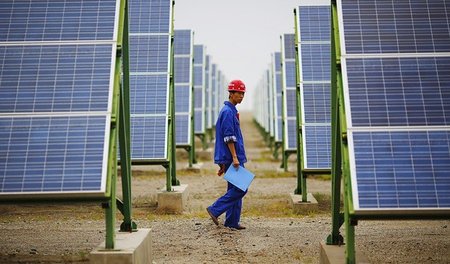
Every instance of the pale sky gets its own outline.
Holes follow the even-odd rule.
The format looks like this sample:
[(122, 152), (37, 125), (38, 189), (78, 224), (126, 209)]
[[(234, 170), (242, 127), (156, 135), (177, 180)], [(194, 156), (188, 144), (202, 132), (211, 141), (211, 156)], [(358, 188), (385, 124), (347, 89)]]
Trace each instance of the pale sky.
[(175, 29), (191, 29), (195, 31), (194, 44), (204, 44), (207, 48), (207, 53), (212, 56), (213, 62), (218, 64), (219, 68), (228, 80), (235, 79), (242, 79), (247, 87), (247, 93), (243, 102), (238, 108), (242, 110), (248, 110), (252, 108), (252, 93), (268, 67), (271, 59), (271, 52), (280, 51), (280, 35), (286, 33), (294, 33), (294, 17), (293, 10), (298, 6), (299, 0), (189, 0), (176, 0), (174, 9)]

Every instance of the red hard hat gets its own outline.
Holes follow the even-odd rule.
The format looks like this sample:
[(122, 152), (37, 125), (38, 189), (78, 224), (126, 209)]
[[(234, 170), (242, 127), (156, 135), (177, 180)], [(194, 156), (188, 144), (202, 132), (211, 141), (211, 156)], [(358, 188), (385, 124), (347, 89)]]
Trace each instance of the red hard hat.
[(246, 87), (244, 83), (240, 80), (232, 80), (228, 85), (228, 89), (229, 93), (231, 91), (242, 92), (246, 92)]

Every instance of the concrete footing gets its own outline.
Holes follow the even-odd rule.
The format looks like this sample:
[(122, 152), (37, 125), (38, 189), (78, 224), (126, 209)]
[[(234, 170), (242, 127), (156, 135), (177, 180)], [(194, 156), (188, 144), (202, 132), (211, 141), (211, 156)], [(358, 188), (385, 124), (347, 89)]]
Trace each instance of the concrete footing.
[[(346, 263), (345, 258), (345, 245), (340, 246), (334, 245), (328, 245), (327, 246), (325, 242), (320, 242), (320, 264), (344, 264)], [(361, 252), (356, 251), (356, 263), (359, 264), (368, 264), (370, 263), (367, 258), (368, 257), (364, 256)]]
[(199, 162), (195, 164), (192, 164), (192, 167), (188, 167), (190, 166), (188, 165), (185, 167), (183, 169), (190, 172), (196, 173), (200, 173), (201, 169), (203, 165), (204, 164)]
[(181, 213), (187, 208), (188, 192), (188, 185), (182, 184), (178, 186), (172, 186), (172, 191), (168, 192), (165, 187), (157, 193), (158, 210), (166, 211), (169, 213)]
[(301, 213), (305, 213), (317, 211), (318, 209), (318, 203), (317, 201), (311, 193), (307, 193), (307, 202), (302, 202), (302, 195), (292, 194), (290, 195), (291, 199), (291, 205), (293, 209), (293, 212), (297, 214)]
[(151, 235), (150, 233), (151, 229), (140, 229), (136, 232), (116, 232), (115, 243), (115, 249), (109, 250), (105, 249), (105, 244), (104, 242), (90, 253), (90, 264), (135, 264), (139, 263), (146, 264), (151, 264), (153, 256), (151, 250), (152, 247), (151, 242)]

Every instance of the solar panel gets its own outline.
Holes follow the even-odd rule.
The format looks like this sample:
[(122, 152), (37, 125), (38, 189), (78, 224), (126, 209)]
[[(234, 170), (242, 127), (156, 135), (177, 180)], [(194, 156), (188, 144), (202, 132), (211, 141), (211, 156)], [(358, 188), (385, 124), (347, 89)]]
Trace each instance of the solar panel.
[(273, 87), (276, 99), (274, 101), (275, 107), (274, 105), (275, 128), (275, 142), (282, 142), (282, 122), (283, 118), (282, 105), (282, 86), (281, 63), (281, 52), (275, 52), (272, 57), (272, 70), (274, 73)]
[(316, 1), (313, 3), (305, 3), (299, 6), (297, 10), (298, 16), (298, 51), (301, 106), (301, 118), (304, 167), (308, 169), (327, 169), (331, 168), (331, 137), (330, 133), (331, 121), (330, 111), (331, 95), (331, 84), (330, 31), (331, 25), (330, 12), (330, 5), (329, 1)]
[(176, 144), (179, 146), (184, 145), (191, 145), (191, 122), (192, 108), (191, 104), (192, 98), (192, 79), (193, 63), (192, 65), (193, 57), (193, 34), (192, 30), (175, 30), (174, 47), (174, 63), (175, 93), (175, 110)]
[(282, 54), (283, 68), (282, 66), (283, 89), (285, 93), (284, 105), (284, 109), (285, 131), (286, 135), (284, 144), (285, 150), (289, 151), (293, 151), (297, 149), (297, 136), (298, 130), (296, 127), (296, 113), (297, 109), (296, 98), (296, 79), (295, 50), (295, 34), (283, 34), (282, 37)]
[(368, 214), (386, 212), (393, 214), (442, 212), (450, 210), (450, 128), (449, 124), (450, 104), (450, 29), (449, 22), (450, 6), (444, 1), (404, 1), (392, 1), (388, 6), (382, 1), (358, 3), (343, 1), (338, 7), (343, 15), (340, 19), (342, 44), (344, 93), (346, 106), (353, 202), (356, 214)]
[(193, 67), (194, 97), (194, 132), (197, 134), (204, 134), (206, 130), (205, 122), (206, 120), (205, 111), (205, 85), (205, 64), (206, 58), (205, 47), (202, 45), (194, 45), (194, 63)]
[(129, 36), (130, 62), (130, 101), (131, 123), (131, 160), (167, 160), (167, 152), (169, 103), (170, 46), (170, 42), (172, 11), (172, 2), (168, 0), (129, 0)]
[(212, 81), (211, 74), (212, 76), (211, 63), (211, 57), (210, 55), (206, 55), (205, 82), (205, 88), (206, 92), (205, 96), (206, 122), (206, 128), (210, 130), (213, 126), (213, 120), (211, 112), (212, 98)]
[(194, 63), (193, 67), (194, 75), (193, 79), (194, 85), (194, 115), (195, 113), (194, 122), (194, 132), (197, 134), (204, 134), (206, 131), (206, 127), (205, 123), (206, 119), (205, 112), (205, 86), (206, 88), (205, 81), (206, 56), (205, 45), (194, 45)]
[(211, 98), (210, 113), (212, 121), (212, 126), (214, 126), (217, 119), (217, 114), (216, 112), (218, 100), (218, 82), (217, 78), (218, 74), (218, 69), (217, 64), (213, 63), (211, 66)]
[(118, 1), (66, 1), (18, 1), (6, 0), (0, 2), (0, 106), (0, 199), (11, 197), (81, 197), (103, 197), (106, 191), (107, 169), (109, 149), (113, 79), (116, 51), (116, 39), (118, 19)]

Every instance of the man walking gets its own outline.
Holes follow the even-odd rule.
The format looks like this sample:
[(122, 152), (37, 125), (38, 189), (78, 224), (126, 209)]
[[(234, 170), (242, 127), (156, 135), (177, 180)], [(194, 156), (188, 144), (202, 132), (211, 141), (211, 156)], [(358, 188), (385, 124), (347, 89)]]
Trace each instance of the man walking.
[[(220, 168), (218, 172), (218, 176), (223, 175), (227, 170), (232, 165), (236, 170), (247, 162), (242, 134), (240, 129), (239, 114), (235, 106), (242, 102), (246, 89), (245, 84), (240, 80), (233, 80), (228, 84), (229, 100), (224, 102), (224, 105), (219, 114), (216, 125), (216, 129), (214, 161)], [(246, 227), (239, 225), (242, 205), (242, 199), (247, 192), (242, 190), (228, 182), (227, 192), (210, 206), (206, 209), (215, 224), (219, 226), (218, 217), (226, 211), (226, 217), (224, 226), (240, 230)]]

